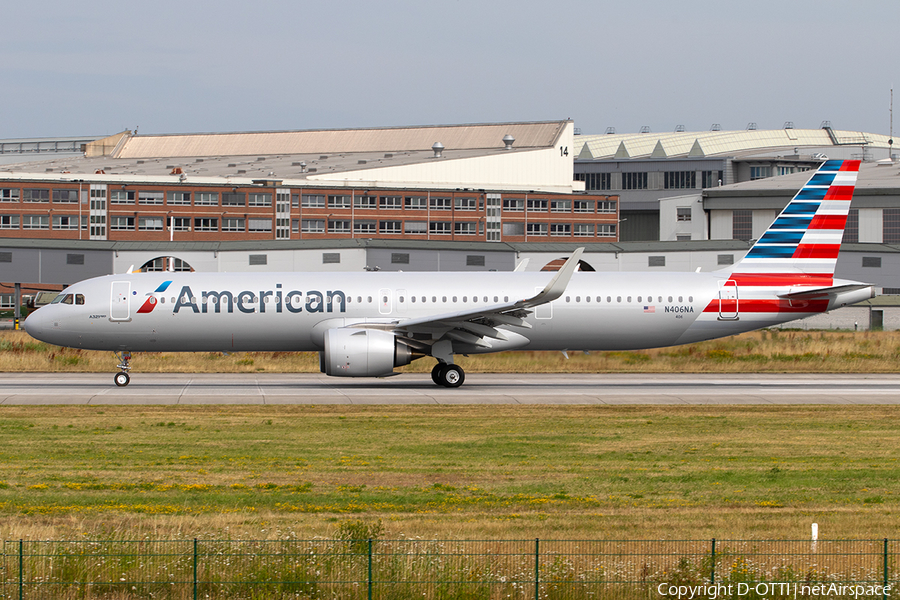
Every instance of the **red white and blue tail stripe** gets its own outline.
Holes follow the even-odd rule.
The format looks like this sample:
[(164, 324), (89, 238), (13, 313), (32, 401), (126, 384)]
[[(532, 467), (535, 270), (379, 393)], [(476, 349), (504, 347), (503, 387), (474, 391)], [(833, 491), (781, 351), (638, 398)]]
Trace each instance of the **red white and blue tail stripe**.
[(815, 173), (780, 214), (765, 233), (734, 268), (732, 273), (775, 274), (802, 274), (829, 278), (833, 276), (860, 164), (860, 160), (827, 160)]

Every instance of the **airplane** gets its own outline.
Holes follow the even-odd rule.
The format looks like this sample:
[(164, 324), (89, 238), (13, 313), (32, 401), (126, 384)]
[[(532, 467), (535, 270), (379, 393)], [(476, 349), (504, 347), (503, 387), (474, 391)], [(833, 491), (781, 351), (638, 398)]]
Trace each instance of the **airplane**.
[(129, 385), (132, 352), (213, 351), (319, 351), (321, 372), (338, 377), (383, 377), (397, 374), (393, 369), (428, 355), (438, 360), (431, 375), (437, 385), (454, 388), (463, 384), (466, 374), (454, 361), (454, 356), (514, 350), (596, 351), (631, 350), (678, 345), (723, 337), (799, 319), (874, 297), (874, 288), (868, 284), (834, 278), (835, 266), (859, 168), (859, 160), (826, 160), (740, 261), (729, 268), (710, 272), (576, 272), (583, 248), (576, 249), (558, 272), (490, 272), (232, 273), (158, 272), (117, 274), (84, 280), (68, 287), (49, 304), (32, 313), (23, 324), (30, 336), (55, 345), (115, 352), (120, 362), (113, 381), (119, 386)]

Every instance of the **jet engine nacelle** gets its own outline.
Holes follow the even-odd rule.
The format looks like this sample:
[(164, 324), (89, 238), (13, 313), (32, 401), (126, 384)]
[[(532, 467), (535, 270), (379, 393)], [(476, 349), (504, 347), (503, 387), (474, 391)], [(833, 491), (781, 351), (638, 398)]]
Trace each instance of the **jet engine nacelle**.
[(330, 376), (353, 377), (366, 377), (390, 375), (395, 367), (409, 364), (418, 355), (410, 347), (398, 341), (394, 335), (385, 331), (369, 329), (339, 328), (326, 330), (324, 334), (324, 351), (320, 353), (320, 370)]

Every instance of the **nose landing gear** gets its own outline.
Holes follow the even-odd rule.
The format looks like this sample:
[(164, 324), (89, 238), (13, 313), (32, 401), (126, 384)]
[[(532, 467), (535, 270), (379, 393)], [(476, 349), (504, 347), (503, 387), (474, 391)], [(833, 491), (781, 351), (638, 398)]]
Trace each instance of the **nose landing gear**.
[(114, 379), (116, 386), (121, 387), (127, 386), (130, 381), (130, 377), (128, 373), (130, 369), (130, 362), (132, 355), (130, 351), (125, 351), (121, 352), (114, 352), (120, 362), (116, 367), (120, 369), (119, 373), (115, 374)]

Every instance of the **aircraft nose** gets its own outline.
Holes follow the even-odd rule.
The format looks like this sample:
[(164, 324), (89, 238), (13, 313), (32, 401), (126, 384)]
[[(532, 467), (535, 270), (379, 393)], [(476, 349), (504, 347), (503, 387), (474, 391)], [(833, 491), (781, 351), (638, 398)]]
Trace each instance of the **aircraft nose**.
[(40, 336), (43, 330), (43, 315), (41, 315), (41, 310), (40, 309), (31, 313), (22, 323), (22, 328), (32, 337), (37, 338)]

